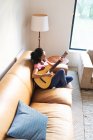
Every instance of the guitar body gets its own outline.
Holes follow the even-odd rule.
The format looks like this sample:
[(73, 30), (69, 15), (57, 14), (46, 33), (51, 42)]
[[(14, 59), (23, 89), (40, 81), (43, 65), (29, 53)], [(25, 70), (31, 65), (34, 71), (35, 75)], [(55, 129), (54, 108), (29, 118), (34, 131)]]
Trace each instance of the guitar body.
[[(54, 76), (49, 77), (45, 76), (47, 77), (37, 78), (34, 79), (35, 82), (40, 88), (45, 89), (49, 87), (51, 83), (52, 77)], [(48, 72), (50, 70), (51, 66), (52, 65), (48, 65), (42, 70), (38, 71), (37, 75), (38, 74), (44, 74)]]

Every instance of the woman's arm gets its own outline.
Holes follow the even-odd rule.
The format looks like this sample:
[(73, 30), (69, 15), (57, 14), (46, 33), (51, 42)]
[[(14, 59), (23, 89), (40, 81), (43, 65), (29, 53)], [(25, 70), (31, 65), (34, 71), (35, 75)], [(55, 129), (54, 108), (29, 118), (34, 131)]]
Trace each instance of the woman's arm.
[(47, 58), (43, 61), (52, 66), (56, 63), (53, 62), (50, 62)]
[(39, 74), (38, 73), (38, 69), (36, 67), (33, 71), (32, 76), (32, 78), (38, 78), (48, 76), (48, 77), (52, 76), (52, 73)]
[(47, 60), (47, 63), (52, 66), (56, 63), (51, 62)]

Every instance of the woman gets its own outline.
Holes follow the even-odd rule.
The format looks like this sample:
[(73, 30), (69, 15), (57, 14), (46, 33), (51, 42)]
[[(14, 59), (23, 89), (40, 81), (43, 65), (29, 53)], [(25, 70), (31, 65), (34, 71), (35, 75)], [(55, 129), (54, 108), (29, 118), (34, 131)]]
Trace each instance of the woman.
[[(66, 76), (65, 74), (65, 71), (62, 69), (58, 70), (55, 74), (54, 77), (52, 71), (50, 74), (50, 72), (42, 74), (38, 74), (38, 70), (39, 71), (43, 69), (48, 65), (53, 65), (53, 63), (50, 63), (46, 58), (45, 52), (44, 52), (42, 48), (36, 48), (31, 54), (31, 60), (33, 61), (34, 65), (34, 69), (32, 74), (32, 78), (38, 78), (47, 76), (47, 77), (53, 76), (51, 82), (50, 87), (50, 88), (57, 87), (55, 88), (63, 87), (67, 87), (67, 84), (73, 80), (74, 79), (70, 76)], [(60, 58), (61, 62), (62, 62), (64, 58)]]

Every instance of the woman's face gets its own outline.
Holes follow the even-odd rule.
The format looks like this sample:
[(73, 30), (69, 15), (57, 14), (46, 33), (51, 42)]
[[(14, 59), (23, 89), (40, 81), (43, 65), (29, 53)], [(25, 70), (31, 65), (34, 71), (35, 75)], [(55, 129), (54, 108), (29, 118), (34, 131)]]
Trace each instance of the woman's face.
[(41, 57), (41, 61), (45, 61), (46, 59), (46, 55), (45, 51), (43, 51), (43, 55)]

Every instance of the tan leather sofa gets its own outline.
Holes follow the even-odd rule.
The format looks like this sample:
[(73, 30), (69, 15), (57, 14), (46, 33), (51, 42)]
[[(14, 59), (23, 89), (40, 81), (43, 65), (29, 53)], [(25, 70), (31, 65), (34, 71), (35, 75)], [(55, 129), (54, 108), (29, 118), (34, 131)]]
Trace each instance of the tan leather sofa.
[(93, 51), (90, 50), (85, 52), (80, 53), (80, 59), (78, 67), (78, 73), (79, 77), (80, 87), (83, 89), (93, 89)]
[(25, 51), (22, 55), (18, 60), (7, 73), (4, 77), (0, 82), (0, 140), (6, 139), (8, 140), (12, 139), (6, 136), (8, 130), (12, 122), (15, 115), (19, 99), (20, 100), (21, 100), (26, 104), (30, 106), (44, 114), (48, 116), (48, 120), (46, 134), (46, 140), (72, 140), (73, 138), (73, 133), (72, 114), (71, 108), (72, 102), (72, 89), (68, 88), (49, 89), (43, 90), (38, 90), (34, 88), (34, 84), (32, 79), (31, 77), (32, 69), (32, 65), (30, 59), (30, 51)]

